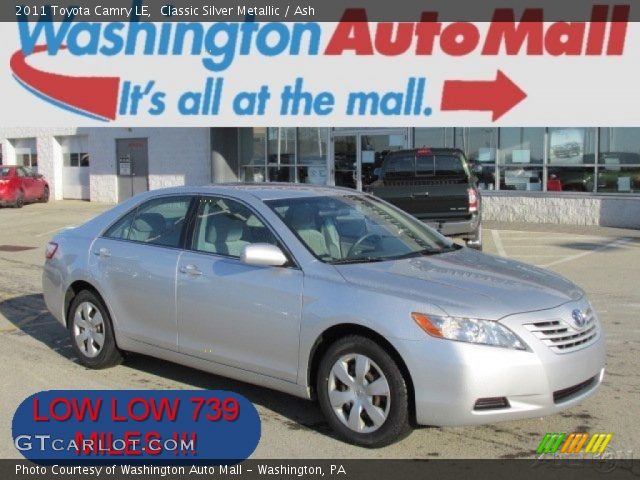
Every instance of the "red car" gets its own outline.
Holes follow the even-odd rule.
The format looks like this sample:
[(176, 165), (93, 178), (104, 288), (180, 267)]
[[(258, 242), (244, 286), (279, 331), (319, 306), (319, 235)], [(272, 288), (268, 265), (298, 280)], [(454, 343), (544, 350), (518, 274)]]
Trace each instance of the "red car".
[(49, 199), (49, 186), (43, 176), (23, 167), (17, 166), (0, 166), (0, 206), (13, 206), (20, 209), (25, 203), (38, 201), (46, 203)]

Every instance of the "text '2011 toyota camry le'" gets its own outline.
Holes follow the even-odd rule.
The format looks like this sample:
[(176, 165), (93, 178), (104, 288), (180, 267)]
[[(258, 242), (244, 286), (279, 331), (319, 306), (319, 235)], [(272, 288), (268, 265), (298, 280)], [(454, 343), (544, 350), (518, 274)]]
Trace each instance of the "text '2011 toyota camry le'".
[(604, 336), (596, 313), (581, 289), (556, 273), (458, 246), (413, 217), (375, 197), (346, 189), (282, 184), (252, 185), (237, 184), (166, 189), (143, 193), (76, 228), (57, 234), (48, 245), (42, 283), (47, 307), (67, 328), (81, 363), (97, 369), (118, 364), (124, 352), (138, 352), (307, 398), (316, 398), (332, 427), (347, 441), (366, 446), (383, 446), (404, 437), (413, 425), (470, 425), (554, 414), (585, 399), (599, 387), (604, 374)]

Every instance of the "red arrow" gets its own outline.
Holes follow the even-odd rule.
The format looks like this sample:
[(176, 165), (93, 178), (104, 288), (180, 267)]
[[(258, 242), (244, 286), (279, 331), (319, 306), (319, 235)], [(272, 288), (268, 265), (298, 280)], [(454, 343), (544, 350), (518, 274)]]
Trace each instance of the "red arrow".
[(523, 91), (501, 71), (498, 69), (495, 81), (472, 81), (450, 80), (445, 81), (443, 91), (441, 107), (441, 111), (492, 111), (492, 122), (497, 120), (527, 97), (527, 94)]

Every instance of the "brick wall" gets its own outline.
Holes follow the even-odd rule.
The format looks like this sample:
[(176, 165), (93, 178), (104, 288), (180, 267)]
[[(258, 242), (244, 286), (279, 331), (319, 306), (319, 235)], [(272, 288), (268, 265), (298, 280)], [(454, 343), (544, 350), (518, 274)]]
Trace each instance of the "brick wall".
[(507, 222), (548, 223), (557, 224), (606, 226), (614, 227), (640, 229), (640, 198), (611, 195), (578, 195), (572, 194), (560, 195), (547, 192), (543, 194), (500, 192), (483, 193), (483, 219)]

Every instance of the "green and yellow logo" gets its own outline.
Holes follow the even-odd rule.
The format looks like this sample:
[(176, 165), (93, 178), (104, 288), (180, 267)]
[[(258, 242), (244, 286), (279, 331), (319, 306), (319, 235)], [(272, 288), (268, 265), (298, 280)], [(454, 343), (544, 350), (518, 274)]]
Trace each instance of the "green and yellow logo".
[(602, 454), (605, 450), (612, 438), (613, 434), (609, 433), (595, 433), (591, 434), (587, 433), (547, 433), (540, 443), (536, 451), (537, 454), (553, 454), (557, 453), (566, 454), (577, 454), (581, 453)]

